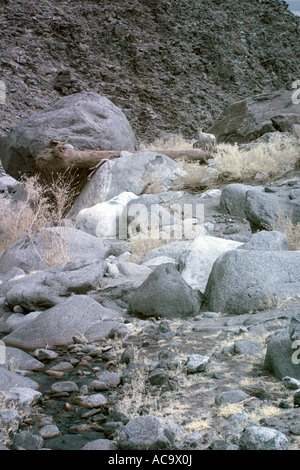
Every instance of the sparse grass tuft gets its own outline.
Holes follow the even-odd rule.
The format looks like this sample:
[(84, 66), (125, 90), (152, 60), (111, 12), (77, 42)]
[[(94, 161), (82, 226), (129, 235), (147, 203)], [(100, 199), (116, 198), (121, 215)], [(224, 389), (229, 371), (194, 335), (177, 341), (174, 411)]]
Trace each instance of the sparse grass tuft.
[(24, 185), (25, 195), (25, 200), (14, 203), (5, 200), (0, 200), (0, 216), (1, 220), (0, 237), (0, 257), (8, 246), (12, 244), (25, 235), (27, 235), (33, 244), (32, 233), (39, 230), (43, 235), (48, 252), (47, 259), (43, 260), (46, 266), (55, 264), (58, 254), (64, 255), (64, 250), (63, 246), (64, 242), (63, 237), (53, 237), (50, 232), (44, 229), (55, 226), (59, 227), (66, 211), (74, 195), (70, 182), (67, 175), (61, 175), (45, 186), (39, 182), (37, 176), (29, 177), (24, 177), (22, 181)]
[(300, 249), (300, 222), (294, 224), (290, 216), (285, 214), (279, 210), (277, 220), (273, 222), (271, 226), (267, 227), (268, 230), (278, 231), (285, 234), (287, 238), (289, 243), (290, 249), (295, 251)]
[(193, 142), (184, 138), (181, 133), (176, 134), (168, 134), (164, 136), (157, 139), (151, 143), (141, 143), (140, 146), (141, 151), (155, 151), (164, 149), (175, 150), (187, 150), (193, 148)]
[(219, 180), (224, 180), (232, 182), (254, 182), (258, 177), (260, 182), (265, 181), (279, 176), (288, 171), (294, 170), (299, 157), (300, 151), (298, 139), (292, 136), (283, 140), (279, 138), (273, 142), (265, 143), (254, 145), (250, 150), (242, 149), (237, 145), (225, 144), (220, 144), (217, 146), (216, 159), (216, 167), (221, 173)]

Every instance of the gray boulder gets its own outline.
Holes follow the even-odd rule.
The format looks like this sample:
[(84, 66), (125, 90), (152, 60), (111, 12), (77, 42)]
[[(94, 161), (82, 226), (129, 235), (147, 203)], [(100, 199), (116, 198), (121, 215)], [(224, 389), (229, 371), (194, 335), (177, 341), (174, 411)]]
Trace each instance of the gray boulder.
[(186, 250), (182, 253), (178, 260), (179, 264), (179, 270), (184, 280), (194, 289), (198, 289), (202, 292), (204, 292), (206, 287), (207, 281), (214, 263), (219, 256), (224, 252), (236, 249), (242, 246), (240, 242), (220, 238), (209, 236), (198, 236), (188, 246)]
[(44, 310), (53, 306), (63, 301), (72, 294), (81, 295), (98, 288), (101, 283), (105, 268), (105, 263), (101, 260), (90, 262), (80, 261), (68, 262), (56, 268), (58, 269), (53, 268), (30, 275), (15, 282), (13, 286), (6, 294), (6, 299), (7, 303), (11, 308), (16, 305), (20, 305), (31, 311), (34, 310)]
[(204, 223), (204, 206), (199, 196), (190, 194), (183, 191), (170, 191), (166, 192), (161, 192), (153, 194), (143, 194), (128, 203), (127, 210), (128, 233), (131, 238), (141, 234), (145, 234), (151, 238), (155, 238), (165, 240), (172, 240), (193, 239), (198, 236), (203, 236), (205, 232)]
[(205, 292), (205, 296), (208, 302), (208, 310), (218, 312), (237, 314), (255, 312), (275, 307), (282, 301), (291, 297), (297, 297), (300, 293), (300, 273), (299, 269), (300, 257), (300, 252), (257, 251), (253, 250), (234, 250), (222, 254), (215, 262), (208, 280)]
[(257, 354), (261, 354), (263, 351), (261, 344), (255, 341), (248, 339), (241, 339), (243, 340), (236, 341), (234, 344), (233, 352), (236, 354), (248, 356), (256, 355)]
[(109, 200), (124, 192), (131, 192), (137, 195), (148, 192), (162, 192), (171, 189), (175, 184), (178, 177), (185, 176), (186, 172), (180, 165), (170, 158), (165, 155), (155, 152), (140, 152), (136, 154), (132, 154), (128, 152), (121, 153), (120, 158), (109, 160), (103, 164), (94, 174), (91, 179), (85, 186), (73, 204), (69, 212), (68, 217), (74, 218), (81, 210)]
[(289, 217), (295, 226), (300, 220), (300, 181), (298, 177), (293, 180), (287, 180), (283, 183), (278, 184), (278, 186), (273, 185), (269, 187), (256, 186), (254, 187), (242, 184), (228, 184), (222, 191), (220, 202), (220, 210), (233, 216), (243, 217), (249, 221), (252, 231), (262, 230), (266, 229), (271, 230), (281, 217)]
[(15, 372), (8, 370), (4, 368), (0, 367), (0, 392), (8, 392), (10, 388), (16, 387), (20, 387), (31, 388), (35, 390), (37, 390), (39, 387), (38, 383), (31, 379), (27, 377), (23, 377), (23, 376)]
[(97, 450), (117, 450), (117, 445), (114, 441), (107, 439), (96, 439), (84, 445), (81, 449), (82, 450), (88, 450), (92, 451)]
[(149, 415), (134, 418), (128, 422), (121, 431), (119, 436), (118, 443), (119, 447), (123, 450), (158, 450), (171, 449), (174, 444), (174, 436), (160, 420), (154, 416)]
[(201, 305), (201, 295), (200, 291), (192, 289), (181, 276), (173, 262), (157, 266), (144, 282), (138, 287), (133, 295), (129, 305), (129, 310), (132, 315), (141, 314), (145, 316), (155, 316), (169, 318), (179, 318), (183, 319), (188, 316), (198, 315)]
[(33, 432), (25, 430), (16, 434), (14, 440), (14, 446), (18, 448), (22, 448), (26, 450), (38, 450), (42, 448), (44, 444), (44, 439), (40, 435), (32, 433)]
[[(259, 189), (254, 188), (246, 193), (245, 210), (246, 218), (250, 223), (252, 230), (262, 229), (266, 228), (271, 230), (281, 217), (289, 217), (295, 226), (300, 220), (300, 191), (295, 198), (291, 199), (291, 189), (286, 187), (282, 187), (269, 193), (266, 187), (263, 192)], [(300, 186), (300, 179), (299, 181), (299, 188)]]
[(144, 257), (141, 264), (144, 265), (148, 265), (150, 261), (154, 260), (160, 257), (165, 257), (170, 258), (174, 260), (174, 262), (178, 262), (181, 255), (187, 249), (191, 242), (191, 240), (177, 240), (179, 241), (174, 241), (163, 245), (153, 249), (148, 252)]
[(93, 92), (72, 94), (59, 100), (49, 108), (34, 114), (11, 130), (7, 136), (0, 139), (0, 153), (3, 166), (6, 172), (15, 178), (24, 173), (33, 173), (37, 171), (35, 160), (39, 153), (50, 146), (52, 140), (66, 142), (81, 150), (89, 149), (110, 150), (125, 150), (132, 151), (137, 149), (137, 143), (132, 129), (123, 112), (104, 96)]
[(253, 189), (253, 186), (244, 184), (237, 183), (233, 183), (227, 185), (223, 188), (221, 193), (219, 206), (221, 211), (237, 217), (246, 218), (245, 205), (246, 196), (248, 191)]
[(268, 339), (267, 349), (265, 359), (265, 368), (274, 374), (277, 378), (281, 379), (287, 376), (291, 377), (295, 379), (300, 379), (300, 317), (296, 317), (291, 320), (289, 327), (278, 331)]
[[(4, 365), (7, 369), (11, 370), (34, 371), (41, 370), (45, 365), (24, 351), (17, 348), (11, 347), (5, 347), (5, 357), (6, 361)], [(1, 363), (0, 366), (1, 368)]]
[(91, 298), (81, 295), (73, 295), (67, 300), (44, 312), (26, 325), (19, 328), (3, 338), (4, 343), (9, 346), (18, 347), (25, 350), (34, 350), (38, 348), (53, 347), (71, 344), (73, 340), (73, 336), (79, 336), (92, 340), (106, 338), (110, 332), (118, 323), (112, 319), (113, 313), (109, 310), (104, 308)]
[(239, 403), (251, 397), (249, 395), (241, 390), (237, 389), (238, 390), (231, 390), (219, 393), (215, 398), (215, 402), (216, 406), (223, 406), (235, 403)]
[(210, 128), (208, 132), (213, 133), (216, 137), (218, 142), (239, 143), (247, 143), (267, 133), (279, 131), (281, 132), (292, 131), (295, 125), (300, 124), (300, 109), (298, 105), (293, 103), (292, 98), (293, 90), (281, 90), (275, 92), (258, 95), (247, 98), (228, 106), (220, 116)]
[(18, 267), (27, 272), (46, 269), (49, 266), (57, 265), (65, 261), (105, 259), (110, 253), (110, 245), (106, 245), (104, 241), (87, 233), (75, 228), (69, 228), (53, 227), (42, 231), (32, 233), (30, 237), (26, 235), (16, 242), (7, 248), (0, 260), (0, 273), (5, 275), (13, 266)]
[(253, 426), (248, 426), (244, 431), (241, 437), (239, 442), (239, 446), (240, 450), (288, 450), (289, 443), (287, 437), (281, 432), (275, 429), (267, 427)]
[(272, 251), (289, 251), (289, 243), (287, 237), (283, 233), (276, 231), (270, 231), (262, 230), (262, 231), (252, 234), (248, 242), (238, 247), (238, 249), (249, 250)]

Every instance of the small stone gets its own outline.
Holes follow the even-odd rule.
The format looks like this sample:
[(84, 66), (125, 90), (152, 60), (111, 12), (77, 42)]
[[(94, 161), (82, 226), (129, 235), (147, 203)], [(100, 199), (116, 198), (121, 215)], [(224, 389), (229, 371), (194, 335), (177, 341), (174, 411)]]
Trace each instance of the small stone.
[(40, 429), (40, 434), (44, 440), (49, 439), (57, 437), (61, 435), (61, 433), (57, 426), (52, 424), (48, 425), (47, 425)]
[(6, 395), (6, 400), (11, 400), (22, 406), (32, 406), (37, 403), (40, 398), (42, 397), (42, 393), (39, 392), (31, 388), (23, 387), (14, 387), (10, 388)]
[(57, 371), (64, 372), (74, 368), (70, 362), (59, 362), (59, 363), (55, 365), (48, 370), (53, 371)]
[(121, 377), (119, 373), (110, 371), (106, 371), (104, 372), (100, 372), (96, 374), (97, 379), (98, 381), (103, 383), (107, 388), (111, 388), (119, 386), (121, 381)]
[(237, 354), (248, 356), (250, 356), (262, 353), (263, 349), (260, 343), (251, 340), (245, 339), (243, 339), (234, 343), (234, 353)]
[(18, 305), (16, 305), (13, 307), (13, 311), (16, 313), (20, 313), (24, 314), (24, 310), (22, 306)]
[(48, 370), (44, 372), (46, 373), (46, 374), (54, 378), (58, 379), (62, 379), (64, 376), (64, 372), (49, 370)]
[(201, 372), (205, 370), (211, 359), (207, 356), (203, 356), (195, 354), (191, 356), (188, 359), (186, 366), (187, 373), (194, 373)]
[(90, 430), (91, 428), (91, 426), (89, 424), (83, 423), (84, 424), (74, 425), (69, 428), (69, 432), (73, 434), (78, 434), (86, 432)]
[(98, 439), (93, 441), (92, 441), (84, 445), (81, 450), (115, 450), (117, 449), (117, 445), (114, 441), (106, 439)]
[(46, 360), (52, 360), (57, 358), (58, 356), (58, 355), (55, 351), (46, 349), (35, 349), (37, 350), (33, 351), (33, 356), (37, 359), (41, 361)]
[(299, 407), (300, 405), (300, 390), (296, 391), (293, 397), (294, 405), (295, 407)]
[(91, 391), (107, 391), (108, 389), (107, 385), (103, 382), (99, 380), (94, 380), (89, 384), (88, 389)]
[(87, 396), (80, 396), (76, 397), (75, 402), (81, 406), (85, 407), (86, 408), (96, 408), (107, 405), (107, 400), (105, 396), (103, 394), (97, 393), (99, 394), (95, 394)]
[(239, 442), (239, 446), (241, 450), (288, 450), (288, 440), (284, 434), (275, 429), (266, 427), (254, 426), (249, 426), (244, 430)]
[(80, 389), (80, 393), (83, 395), (88, 395), (89, 391), (88, 387), (85, 383), (84, 385), (82, 385)]
[(215, 404), (218, 406), (225, 405), (242, 402), (243, 401), (248, 398), (252, 398), (249, 395), (241, 390), (237, 389), (239, 390), (232, 390), (223, 392), (219, 394), (215, 397)]
[(282, 381), (286, 388), (295, 390), (300, 389), (300, 380), (298, 380), (292, 377), (286, 376), (282, 378)]
[(150, 373), (149, 377), (149, 381), (151, 384), (152, 385), (156, 385), (158, 386), (163, 384), (169, 380), (169, 375), (164, 369), (156, 368)]
[(1, 430), (8, 429), (11, 431), (16, 432), (19, 426), (22, 421), (22, 419), (18, 412), (15, 410), (3, 410), (5, 411), (0, 411), (0, 426)]
[(75, 382), (69, 381), (65, 381), (61, 382), (57, 382), (51, 385), (51, 392), (54, 393), (68, 392), (69, 393), (77, 392), (78, 391), (78, 387)]
[(14, 444), (16, 447), (25, 449), (26, 450), (38, 450), (42, 448), (44, 443), (42, 436), (34, 434), (29, 431), (21, 431), (21, 432), (15, 435)]
[(291, 424), (289, 428), (290, 433), (297, 436), (300, 436), (300, 423), (293, 423), (295, 424)]
[(52, 416), (42, 416), (40, 420), (40, 426), (41, 428), (51, 424), (53, 424), (53, 420)]

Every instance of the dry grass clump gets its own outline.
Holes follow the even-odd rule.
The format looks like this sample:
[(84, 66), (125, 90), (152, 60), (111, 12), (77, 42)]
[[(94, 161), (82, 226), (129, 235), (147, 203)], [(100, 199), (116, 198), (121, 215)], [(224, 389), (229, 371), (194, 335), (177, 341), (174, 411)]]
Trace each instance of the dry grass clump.
[(12, 411), (17, 412), (15, 419), (11, 419), (7, 424), (1, 426), (0, 430), (2, 438), (2, 443), (7, 446), (11, 444), (14, 437), (19, 428), (22, 421), (28, 419), (30, 416), (31, 412), (30, 408), (23, 407), (17, 405), (15, 401), (8, 399), (7, 394), (1, 390), (0, 395), (0, 412)]
[[(32, 236), (33, 232), (38, 231), (42, 232), (45, 239), (45, 247), (50, 249), (48, 251), (49, 258), (56, 257), (55, 252), (61, 251), (63, 242), (60, 236), (60, 242), (53, 244), (53, 237), (45, 229), (55, 226), (59, 227), (66, 211), (74, 195), (71, 185), (67, 175), (62, 175), (57, 178), (45, 186), (41, 184), (36, 176), (23, 178), (24, 188), (26, 196), (24, 200), (14, 203), (5, 200), (0, 200), (0, 256), (8, 247), (26, 234), (33, 243)], [(48, 265), (49, 261), (45, 260), (45, 264)]]
[(225, 144), (220, 144), (217, 146), (216, 159), (216, 168), (221, 172), (220, 179), (228, 180), (234, 182), (252, 182), (256, 179), (262, 181), (279, 176), (288, 171), (295, 169), (296, 164), (299, 159), (300, 151), (298, 139), (292, 136), (283, 140), (279, 138), (273, 142), (268, 142), (257, 145), (253, 145), (250, 150), (242, 149), (237, 145)]
[(271, 226), (267, 227), (267, 230), (271, 230), (278, 231), (285, 234), (288, 240), (290, 248), (292, 251), (300, 250), (300, 222), (294, 224), (289, 214), (284, 214), (281, 210), (278, 213), (277, 219), (273, 222)]
[(135, 237), (130, 240), (130, 245), (128, 249), (131, 253), (127, 260), (129, 262), (140, 264), (143, 259), (148, 252), (163, 245), (168, 243), (170, 240), (157, 239), (149, 238)]
[(141, 143), (140, 146), (141, 151), (155, 151), (164, 149), (175, 150), (188, 150), (193, 148), (193, 141), (185, 139), (180, 132), (177, 134), (168, 134), (164, 136), (157, 139), (151, 143)]

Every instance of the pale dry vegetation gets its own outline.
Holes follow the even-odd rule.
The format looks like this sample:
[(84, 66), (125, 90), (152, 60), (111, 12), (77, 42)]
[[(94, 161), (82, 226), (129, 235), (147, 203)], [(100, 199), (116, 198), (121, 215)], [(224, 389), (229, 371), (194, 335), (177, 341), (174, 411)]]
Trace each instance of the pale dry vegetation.
[[(239, 146), (236, 144), (227, 144), (221, 143), (217, 145), (214, 151), (214, 161), (212, 166), (200, 165), (195, 162), (190, 162), (179, 159), (176, 161), (186, 170), (187, 174), (184, 178), (180, 178), (177, 183), (179, 188), (188, 190), (199, 191), (206, 187), (215, 187), (217, 183), (228, 182), (239, 182), (243, 183), (264, 182), (282, 175), (287, 172), (295, 169), (299, 163), (300, 159), (300, 139), (298, 135), (284, 136), (283, 139), (280, 135), (271, 142), (263, 142), (245, 147)], [(142, 144), (142, 150), (161, 150), (166, 149), (173, 150), (187, 150), (193, 148), (193, 141), (186, 140), (180, 133), (177, 135), (171, 135), (158, 139), (151, 144)], [(215, 169), (215, 175), (211, 178), (206, 178), (209, 167)]]
[(220, 173), (219, 179), (225, 179), (232, 182), (244, 182), (263, 181), (280, 176), (288, 171), (295, 169), (300, 153), (299, 140), (292, 136), (283, 140), (279, 138), (273, 142), (259, 143), (261, 144), (251, 146), (249, 150), (241, 149), (238, 145), (226, 144), (220, 144), (217, 146), (216, 159), (216, 168)]
[(181, 133), (176, 134), (168, 134), (164, 136), (157, 139), (151, 143), (141, 143), (140, 146), (141, 151), (155, 151), (164, 149), (175, 150), (188, 150), (193, 148), (193, 142), (184, 138)]
[(288, 240), (289, 244), (291, 250), (300, 250), (300, 222), (294, 224), (289, 214), (285, 215), (282, 211), (278, 211), (277, 220), (273, 222), (272, 226), (266, 227), (269, 231), (270, 230), (278, 231), (285, 234)]
[(45, 230), (51, 227), (60, 227), (65, 213), (74, 195), (74, 190), (71, 189), (71, 185), (67, 175), (62, 175), (46, 185), (43, 185), (39, 182), (37, 177), (24, 177), (22, 180), (24, 187), (25, 198), (20, 201), (12, 203), (4, 199), (0, 200), (0, 256), (5, 251), (7, 247), (15, 242), (25, 235), (27, 235), (33, 244), (33, 233), (37, 231), (42, 233), (47, 254), (46, 259), (43, 260), (46, 265), (55, 264), (55, 259), (65, 252), (63, 237), (59, 237), (53, 236), (49, 230)]

